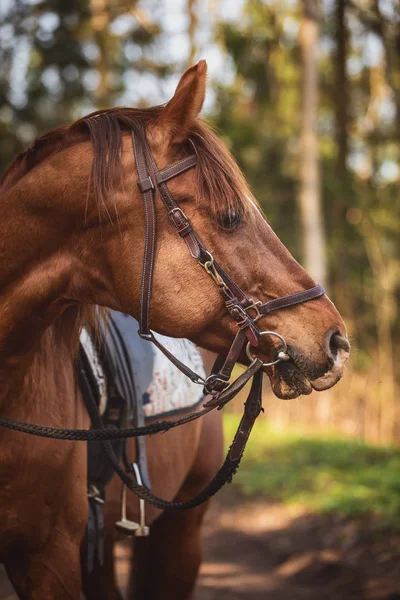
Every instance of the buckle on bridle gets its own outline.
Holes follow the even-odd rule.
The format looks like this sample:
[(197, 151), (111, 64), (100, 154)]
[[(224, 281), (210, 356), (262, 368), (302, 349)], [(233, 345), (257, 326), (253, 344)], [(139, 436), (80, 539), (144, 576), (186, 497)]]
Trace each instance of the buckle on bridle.
[(179, 212), (182, 217), (185, 221), (189, 221), (189, 220), (183, 210), (179, 207), (175, 207), (168, 212), (168, 216), (172, 221), (174, 213)]
[(229, 381), (226, 380), (219, 377), (215, 374), (210, 374), (204, 382), (204, 391), (206, 394), (213, 395), (219, 393), (228, 387)]
[(152, 341), (154, 337), (152, 332), (146, 333), (139, 330), (138, 329), (138, 334), (141, 339), (149, 341)]
[[(254, 322), (256, 321), (263, 316), (260, 310), (262, 303), (261, 301), (255, 301), (251, 299), (250, 300), (251, 303), (248, 306), (244, 308), (245, 311), (248, 315)], [(247, 312), (250, 310), (254, 310), (256, 314), (253, 316)]]

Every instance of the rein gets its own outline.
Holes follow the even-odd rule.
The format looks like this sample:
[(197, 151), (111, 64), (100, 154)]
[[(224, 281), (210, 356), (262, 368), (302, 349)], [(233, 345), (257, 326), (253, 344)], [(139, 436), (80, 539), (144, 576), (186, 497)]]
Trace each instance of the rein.
[[(143, 128), (140, 137), (132, 133), (132, 138), (138, 176), (138, 186), (142, 196), (145, 218), (145, 242), (140, 295), (139, 336), (152, 343), (183, 373), (194, 383), (203, 385), (205, 394), (211, 395), (211, 399), (199, 410), (172, 421), (160, 421), (146, 426), (116, 430), (105, 429), (90, 387), (84, 384), (86, 376), (82, 368), (78, 368), (78, 377), (88, 391), (89, 397), (88, 412), (94, 429), (87, 430), (56, 428), (30, 424), (6, 418), (0, 418), (0, 426), (32, 435), (55, 439), (82, 441), (99, 441), (121, 480), (128, 488), (141, 498), (161, 509), (183, 509), (192, 508), (206, 501), (231, 479), (238, 467), (253, 425), (262, 408), (262, 368), (290, 359), (285, 339), (277, 332), (260, 330), (257, 325), (259, 319), (273, 311), (289, 307), (321, 297), (325, 292), (321, 285), (263, 303), (248, 297), (243, 291), (229, 276), (206, 248), (192, 227), (188, 218), (175, 201), (167, 186), (169, 180), (196, 166), (196, 156), (192, 155), (159, 172)], [(151, 296), (155, 257), (156, 229), (156, 215), (155, 204), (156, 190), (176, 231), (185, 242), (191, 255), (217, 286), (223, 298), (226, 309), (237, 324), (238, 329), (227, 355), (218, 357), (210, 375), (204, 379), (169, 352), (156, 338), (150, 328)], [(138, 484), (121, 466), (109, 441), (154, 434), (192, 421), (206, 414), (215, 408), (219, 410), (235, 397), (250, 379), (253, 380), (240, 423), (223, 465), (209, 484), (196, 496), (183, 503), (166, 501), (154, 495), (148, 487)], [(271, 362), (266, 363), (251, 354), (262, 336), (276, 336), (280, 342), (280, 348)], [(234, 381), (229, 383), (233, 369), (245, 349), (251, 365)]]

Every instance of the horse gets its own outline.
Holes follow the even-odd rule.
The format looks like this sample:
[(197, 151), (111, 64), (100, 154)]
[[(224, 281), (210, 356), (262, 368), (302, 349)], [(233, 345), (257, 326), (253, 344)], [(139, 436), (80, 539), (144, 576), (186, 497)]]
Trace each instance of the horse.
[[(142, 265), (145, 248), (146, 221), (142, 195), (137, 185), (138, 160), (132, 148), (131, 134), (142, 131), (159, 170), (194, 154), (197, 163), (167, 184), (181, 211), (232, 280), (257, 304), (313, 288), (315, 282), (290, 254), (267, 223), (244, 178), (223, 142), (199, 117), (206, 91), (206, 63), (202, 60), (184, 73), (171, 100), (166, 105), (149, 108), (113, 108), (95, 113), (43, 135), (13, 161), (0, 184), (0, 283), (0, 416), (58, 427), (89, 428), (90, 424), (77, 384), (75, 362), (81, 328), (95, 319), (96, 306), (116, 310), (140, 319)], [(82, 588), (80, 552), (88, 515), (86, 488), (86, 446), (80, 442), (33, 438), (11, 430), (2, 430), (0, 442), (1, 519), (0, 558), (20, 599), (79, 599)], [(164, 335), (189, 339), (200, 347), (225, 356), (239, 328), (220, 293), (215, 270), (207, 274), (192, 257), (158, 196), (155, 202), (156, 238), (151, 295), (151, 328)], [(259, 316), (257, 327), (278, 332), (287, 342), (287, 360), (263, 368), (277, 397), (287, 399), (332, 387), (341, 378), (349, 350), (344, 322), (328, 296), (321, 294), (312, 300)], [(221, 432), (219, 415), (212, 411), (202, 419), (147, 441), (153, 487), (168, 499), (184, 499), (211, 478), (211, 472), (221, 463)], [(149, 582), (148, 599), (186, 599), (191, 595), (200, 560), (200, 532), (204, 506), (184, 513), (149, 511), (148, 522), (154, 524), (152, 552), (154, 575)], [(275, 336), (264, 335), (252, 351), (267, 366), (281, 343)], [(83, 578), (83, 588), (88, 598), (115, 598), (118, 594), (99, 572), (92, 591)], [(111, 501), (106, 515), (108, 532), (116, 504)], [(138, 511), (133, 497), (129, 502), (132, 516)], [(110, 556), (105, 571), (110, 581)], [(240, 361), (249, 364), (245, 354), (240, 354)]]

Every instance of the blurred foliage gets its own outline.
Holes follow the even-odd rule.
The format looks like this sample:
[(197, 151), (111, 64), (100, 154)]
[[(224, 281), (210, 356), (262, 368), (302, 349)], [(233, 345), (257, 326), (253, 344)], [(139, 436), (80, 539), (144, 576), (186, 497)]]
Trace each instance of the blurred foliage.
[[(2, 141), (0, 148), (0, 165), (1, 171), (17, 152), (46, 130), (71, 122), (84, 114), (103, 107), (124, 103), (124, 94), (142, 73), (151, 73), (157, 78), (162, 78), (171, 66), (152, 59), (152, 44), (161, 31), (154, 21), (148, 22), (135, 2), (92, 0), (16, 0), (5, 4), (0, 10), (0, 133)], [(145, 101), (136, 94), (136, 102)]]
[[(246, 496), (263, 496), (270, 501), (283, 502), (290, 504), (300, 504), (311, 510), (323, 512), (333, 512), (339, 515), (353, 517), (374, 516), (377, 525), (388, 526), (400, 530), (400, 450), (392, 448), (379, 448), (359, 442), (336, 438), (304, 437), (291, 432), (275, 433), (264, 419), (258, 421), (253, 430), (239, 469), (234, 478), (233, 483)], [(224, 416), (225, 435), (227, 440), (231, 440), (236, 430), (238, 417), (229, 413)]]
[[(400, 4), (395, 0), (384, 5), (393, 10), (393, 20), (386, 19), (375, 8), (379, 2), (346, 3), (345, 22), (347, 41), (345, 63), (347, 91), (342, 88), (336, 72), (338, 57), (338, 27), (336, 12), (338, 1), (329, 4), (323, 14), (320, 55), (320, 93), (319, 122), (322, 195), (329, 266), (331, 295), (350, 326), (350, 334), (356, 341), (355, 366), (362, 369), (369, 368), (376, 359), (377, 331), (377, 310), (385, 303), (391, 338), (398, 339), (400, 328), (398, 313), (400, 282), (400, 169), (400, 130), (395, 97), (400, 91), (400, 64), (393, 65), (397, 87), (391, 88), (387, 80), (387, 60), (379, 26), (384, 28), (386, 46), (396, 47), (400, 38)], [(217, 87), (218, 102), (214, 120), (238, 159), (269, 219), (283, 241), (300, 260), (301, 230), (296, 205), (299, 163), (300, 95), (301, 67), (298, 34), (302, 3), (255, 0), (246, 0), (240, 21), (219, 23), (218, 39), (235, 66), (235, 76), (231, 86)], [(339, 169), (338, 128), (345, 128), (348, 148), (345, 169)], [(346, 123), (338, 123), (337, 105), (345, 92), (347, 96)], [(379, 255), (372, 257), (368, 247), (377, 244)]]

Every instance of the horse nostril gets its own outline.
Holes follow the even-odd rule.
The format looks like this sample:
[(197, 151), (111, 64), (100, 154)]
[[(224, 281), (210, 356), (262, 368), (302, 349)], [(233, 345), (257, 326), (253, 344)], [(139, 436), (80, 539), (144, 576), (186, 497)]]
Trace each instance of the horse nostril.
[(328, 355), (335, 360), (340, 350), (344, 351), (345, 353), (349, 353), (350, 349), (350, 345), (347, 338), (335, 332), (328, 332)]

